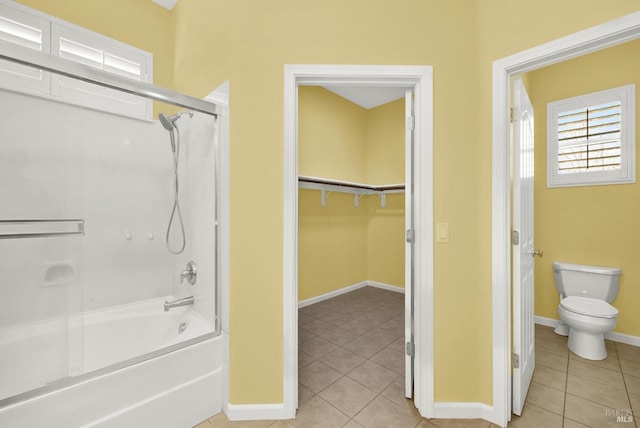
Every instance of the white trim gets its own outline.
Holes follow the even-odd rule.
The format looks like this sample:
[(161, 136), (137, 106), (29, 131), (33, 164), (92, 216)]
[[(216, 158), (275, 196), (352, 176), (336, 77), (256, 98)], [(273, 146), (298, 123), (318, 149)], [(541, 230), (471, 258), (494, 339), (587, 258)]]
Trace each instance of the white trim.
[(541, 325), (543, 326), (555, 328), (560, 320), (544, 317), (538, 316), (534, 316), (534, 321), (536, 325)]
[(266, 404), (257, 404), (237, 405), (229, 403), (225, 412), (227, 417), (231, 421), (258, 420), (275, 420), (290, 419), (293, 417), (287, 415), (284, 403)]
[(405, 292), (404, 288), (379, 282), (368, 280), (361, 282), (310, 298), (298, 302), (298, 309), (300, 309), (338, 296), (368, 286), (387, 290), (404, 294)]
[(389, 284), (379, 282), (375, 281), (367, 280), (366, 282), (368, 286), (369, 286), (399, 293), (405, 294), (405, 290), (404, 287), (396, 286)]
[[(640, 347), (640, 337), (616, 332), (612, 331), (604, 335), (604, 338), (612, 341)], [(555, 328), (560, 320), (539, 316), (534, 316), (535, 324)]]
[(479, 419), (490, 420), (493, 413), (493, 407), (484, 403), (476, 402), (436, 402), (434, 405), (434, 418), (451, 419)]
[(433, 416), (433, 320), (434, 316), (433, 299), (433, 96), (433, 69), (429, 66), (361, 66), (339, 65), (285, 65), (284, 74), (284, 109), (284, 200), (283, 273), (284, 287), (283, 294), (284, 364), (283, 371), (285, 414), (294, 417), (297, 403), (297, 286), (298, 181), (297, 160), (297, 85), (337, 85), (402, 86), (414, 89), (415, 101), (415, 157), (416, 173), (414, 179), (416, 216), (414, 215), (416, 241), (414, 247), (414, 257), (421, 262), (416, 264), (415, 277), (415, 337), (416, 351), (414, 385), (416, 406), (424, 417)]
[(318, 296), (303, 300), (298, 302), (298, 309), (300, 309), (332, 298), (364, 287), (368, 285), (368, 281), (363, 281), (358, 283), (335, 290)]
[(219, 145), (216, 149), (217, 160), (216, 165), (218, 173), (217, 179), (219, 180), (217, 190), (219, 192), (217, 201), (218, 207), (218, 230), (219, 238), (217, 251), (219, 290), (218, 296), (220, 303), (216, 304), (216, 308), (221, 313), (215, 313), (221, 325), (223, 339), (223, 348), (222, 393), (223, 412), (227, 413), (229, 400), (229, 312), (226, 308), (229, 308), (230, 272), (230, 213), (229, 209), (230, 205), (229, 142), (229, 127), (230, 123), (229, 108), (229, 93), (230, 85), (227, 79), (204, 99), (216, 103), (219, 107), (218, 125), (219, 125), (218, 138)]
[[(635, 168), (635, 142), (636, 138), (635, 127), (635, 83), (605, 90), (551, 102), (547, 104), (547, 188), (579, 186), (609, 185), (635, 183), (636, 179)], [(560, 174), (559, 169), (559, 163), (558, 118), (561, 113), (577, 110), (585, 110), (610, 102), (620, 102), (620, 168), (612, 170), (592, 170)], [(590, 139), (585, 145), (597, 144), (595, 139)]]
[(509, 146), (509, 83), (512, 76), (632, 40), (640, 37), (640, 11), (603, 24), (501, 59), (493, 62), (493, 151), (492, 196), (492, 269), (493, 353), (493, 414), (490, 420), (497, 425), (506, 426), (510, 416), (511, 388), (511, 310), (510, 223), (510, 168), (511, 154)]
[(640, 347), (640, 337), (621, 333), (613, 331), (605, 334), (604, 337), (605, 339), (634, 346)]

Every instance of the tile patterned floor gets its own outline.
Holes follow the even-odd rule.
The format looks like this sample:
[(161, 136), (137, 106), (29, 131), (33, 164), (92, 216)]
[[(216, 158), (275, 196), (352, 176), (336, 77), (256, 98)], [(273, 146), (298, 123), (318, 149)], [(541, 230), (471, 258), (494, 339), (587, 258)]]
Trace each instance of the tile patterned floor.
[[(568, 351), (566, 337), (556, 335), (550, 327), (536, 326), (536, 367), (521, 418), (514, 416), (508, 427), (521, 428), (535, 427), (556, 428), (604, 428), (608, 427), (625, 428), (640, 428), (640, 348), (619, 343), (606, 341), (608, 357), (601, 361), (592, 361), (583, 359)], [(617, 421), (617, 416), (623, 417)]]
[[(294, 420), (230, 422), (222, 413), (199, 424), (194, 428), (231, 427), (261, 427), (282, 428), (286, 427), (407, 428), (484, 428), (496, 426), (484, 420), (421, 419), (411, 400), (404, 399), (403, 331), (404, 327), (404, 298), (401, 294), (370, 287), (366, 287), (299, 310), (299, 409)], [(640, 348), (607, 341), (608, 358), (602, 361), (591, 361), (580, 358), (567, 349), (567, 337), (557, 336), (550, 327), (536, 326), (536, 367), (522, 416), (514, 416), (508, 427), (519, 428), (640, 428)]]
[(224, 414), (219, 414), (199, 424), (196, 428), (226, 427), (277, 427), (416, 428), (487, 428), (496, 426), (484, 420), (465, 420), (425, 419), (421, 418), (412, 401), (404, 398), (404, 294), (371, 287), (365, 287), (304, 308), (299, 311), (299, 406), (296, 418), (291, 420), (269, 421), (230, 422)]

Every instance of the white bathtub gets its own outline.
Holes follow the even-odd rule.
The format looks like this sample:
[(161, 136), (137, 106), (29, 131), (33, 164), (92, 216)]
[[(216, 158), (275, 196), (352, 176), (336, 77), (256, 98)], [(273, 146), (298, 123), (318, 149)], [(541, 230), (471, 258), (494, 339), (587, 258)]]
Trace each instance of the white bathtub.
[[(0, 390), (11, 389), (12, 395), (46, 385), (48, 381), (71, 375), (83, 381), (0, 409), (0, 426), (23, 427), (41, 426), (62, 427), (96, 426), (119, 427), (156, 425), (166, 427), (188, 427), (222, 410), (222, 368), (226, 337), (213, 337), (214, 326), (187, 306), (163, 312), (163, 298), (91, 312), (65, 321), (55, 320), (35, 325), (14, 327), (0, 331)], [(114, 370), (107, 366), (125, 366), (123, 362), (151, 352), (156, 354), (179, 347), (185, 341), (193, 344), (186, 347)], [(202, 335), (210, 335), (207, 340), (196, 343)]]

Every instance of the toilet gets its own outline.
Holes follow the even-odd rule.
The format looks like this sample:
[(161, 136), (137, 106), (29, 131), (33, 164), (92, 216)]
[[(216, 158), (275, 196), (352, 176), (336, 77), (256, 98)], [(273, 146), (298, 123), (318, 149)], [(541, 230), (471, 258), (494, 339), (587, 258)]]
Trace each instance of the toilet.
[(617, 297), (622, 269), (553, 262), (555, 284), (561, 299), (558, 309), (561, 320), (555, 332), (562, 335), (569, 335), (568, 346), (571, 351), (580, 357), (591, 360), (602, 360), (607, 357), (607, 353), (604, 340), (604, 334), (610, 332), (616, 325), (619, 310), (609, 304)]

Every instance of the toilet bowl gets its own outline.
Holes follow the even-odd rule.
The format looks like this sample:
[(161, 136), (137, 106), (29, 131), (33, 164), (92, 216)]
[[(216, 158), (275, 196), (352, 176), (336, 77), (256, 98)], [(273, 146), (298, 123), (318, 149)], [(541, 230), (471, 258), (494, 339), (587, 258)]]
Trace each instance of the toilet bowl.
[(604, 335), (612, 330), (616, 324), (619, 311), (609, 303), (614, 301), (618, 293), (622, 270), (618, 268), (602, 267), (553, 262), (555, 284), (561, 298), (558, 310), (561, 320), (555, 332), (562, 335), (569, 334), (568, 347), (574, 353), (583, 358), (593, 360), (601, 360), (607, 358)]
[(591, 360), (602, 360), (607, 357), (607, 353), (604, 340), (604, 334), (612, 331), (617, 322), (618, 310), (603, 300), (578, 296), (570, 296), (563, 299), (560, 303), (558, 310), (560, 317), (569, 327), (569, 333), (568, 346), (571, 351), (580, 357)]

